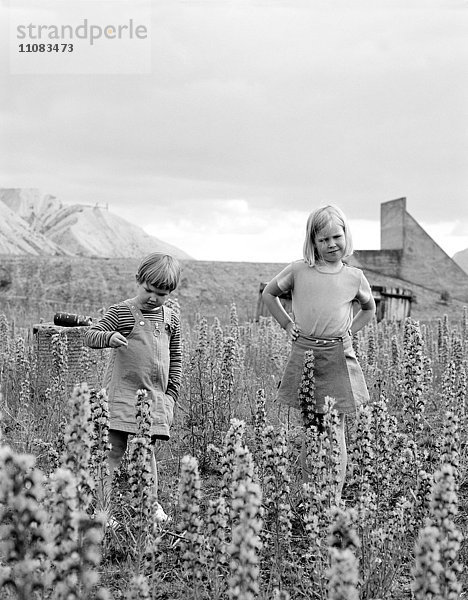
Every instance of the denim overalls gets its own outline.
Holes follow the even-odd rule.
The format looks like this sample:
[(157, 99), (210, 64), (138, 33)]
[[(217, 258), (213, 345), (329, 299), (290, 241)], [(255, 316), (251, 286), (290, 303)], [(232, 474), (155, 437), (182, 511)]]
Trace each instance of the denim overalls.
[(155, 323), (145, 318), (135, 303), (133, 299), (123, 301), (131, 311), (135, 319), (135, 325), (127, 338), (128, 347), (113, 348), (105, 378), (105, 385), (108, 395), (111, 429), (133, 433), (137, 433), (135, 402), (136, 393), (140, 389), (146, 389), (151, 400), (153, 418), (151, 433), (159, 439), (168, 440), (170, 436), (169, 429), (173, 419), (174, 399), (166, 393), (168, 383), (170, 356), (171, 317), (172, 313), (170, 308), (163, 306), (163, 323)]

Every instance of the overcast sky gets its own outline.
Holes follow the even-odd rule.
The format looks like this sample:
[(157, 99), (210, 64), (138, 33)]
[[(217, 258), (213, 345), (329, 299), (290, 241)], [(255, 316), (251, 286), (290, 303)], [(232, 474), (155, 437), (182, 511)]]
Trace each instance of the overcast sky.
[(405, 196), (408, 210), (449, 255), (468, 247), (468, 0), (187, 0), (153, 1), (151, 20), (151, 73), (140, 75), (10, 75), (6, 1), (1, 8), (1, 187), (35, 187), (67, 203), (109, 203), (110, 210), (199, 259), (284, 262), (300, 257), (307, 214), (317, 206), (334, 202), (348, 214), (357, 249), (379, 248), (380, 203)]

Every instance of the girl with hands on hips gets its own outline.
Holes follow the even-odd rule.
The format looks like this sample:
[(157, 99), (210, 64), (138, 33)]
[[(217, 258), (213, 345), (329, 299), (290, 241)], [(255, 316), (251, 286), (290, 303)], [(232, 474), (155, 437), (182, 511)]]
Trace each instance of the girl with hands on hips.
[(290, 340), (294, 342), (298, 337), (299, 333), (299, 329), (295, 322), (291, 318), (285, 310), (280, 302), (279, 297), (284, 292), (279, 287), (274, 278), (265, 288), (262, 294), (266, 305), (273, 316), (287, 333)]
[(295, 342), (299, 335), (299, 330), (297, 326), (293, 320), (289, 321), (285, 328), (290, 340)]
[[(325, 397), (334, 398), (333, 408), (338, 412), (340, 419), (340, 431), (341, 473), (336, 499), (339, 503), (346, 473), (347, 455), (344, 429), (345, 417), (355, 415), (357, 405), (368, 402), (369, 396), (363, 374), (353, 349), (351, 336), (371, 321), (375, 313), (375, 304), (369, 283), (361, 270), (347, 265), (343, 260), (353, 253), (352, 239), (346, 217), (339, 208), (329, 205), (311, 212), (308, 219), (303, 250), (303, 259), (290, 264), (267, 284), (263, 292), (264, 303), (292, 341), (292, 349), (278, 391), (278, 401), (286, 405), (300, 410), (298, 393), (303, 369), (305, 351), (312, 350), (314, 354), (314, 398), (317, 428), (322, 431), (325, 409)], [(279, 295), (291, 291), (293, 319), (285, 310), (279, 300)], [(306, 476), (306, 463), (303, 449), (303, 471)], [(359, 307), (355, 314), (354, 305)]]

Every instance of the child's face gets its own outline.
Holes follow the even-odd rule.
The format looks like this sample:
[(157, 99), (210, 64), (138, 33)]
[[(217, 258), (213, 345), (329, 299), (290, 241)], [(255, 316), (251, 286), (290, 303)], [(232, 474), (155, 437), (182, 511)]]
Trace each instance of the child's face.
[(319, 231), (315, 238), (315, 244), (322, 261), (328, 263), (336, 263), (341, 260), (344, 256), (346, 244), (346, 240), (344, 230), (342, 226), (334, 223), (331, 223), (330, 225)]
[(149, 310), (161, 307), (170, 294), (170, 290), (156, 287), (146, 282), (140, 283), (137, 282), (137, 294), (136, 301), (139, 308)]

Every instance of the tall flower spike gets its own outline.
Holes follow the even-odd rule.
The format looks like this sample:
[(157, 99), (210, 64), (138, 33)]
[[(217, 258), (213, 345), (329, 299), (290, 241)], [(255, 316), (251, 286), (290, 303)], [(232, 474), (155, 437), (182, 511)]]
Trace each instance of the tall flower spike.
[(151, 600), (150, 587), (147, 578), (142, 574), (134, 575), (130, 581), (130, 582), (126, 596), (126, 600)]
[(442, 401), (447, 411), (456, 411), (457, 408), (456, 403), (456, 393), (457, 374), (458, 370), (453, 360), (450, 360), (443, 371), (442, 380)]
[(222, 402), (225, 408), (224, 412), (224, 420), (228, 423), (231, 417), (232, 409), (232, 399), (234, 388), (234, 382), (235, 372), (238, 362), (238, 345), (237, 340), (233, 337), (228, 337), (224, 339), (223, 356), (221, 366), (221, 377), (219, 389), (219, 402)]
[(349, 513), (340, 509), (336, 509), (333, 513), (329, 548), (331, 563), (328, 574), (329, 578), (328, 588), (329, 588), (328, 600), (359, 600), (358, 586), (359, 580), (359, 571), (358, 560), (355, 554), (356, 549), (359, 547), (359, 540), (354, 528), (352, 521), (356, 519), (355, 513)]
[(305, 351), (303, 368), (299, 390), (299, 400), (304, 426), (307, 429), (315, 425), (316, 421), (315, 417), (316, 407), (315, 395), (314, 360), (314, 354), (312, 350)]
[(209, 500), (206, 519), (206, 540), (205, 538), (206, 565), (209, 565), (208, 572), (208, 578), (211, 584), (210, 597), (219, 598), (225, 597), (226, 587), (226, 579), (225, 577), (229, 562), (229, 556), (227, 552), (227, 540), (228, 512), (226, 502), (222, 496), (213, 500)]
[(367, 362), (366, 360), (368, 366), (375, 366), (377, 359), (377, 348), (375, 326), (368, 327), (367, 336)]
[(209, 338), (208, 333), (208, 325), (206, 317), (200, 317), (198, 325), (198, 342), (196, 350), (199, 355), (203, 356), (207, 353), (209, 344), (208, 341)]
[(181, 311), (181, 307), (177, 297), (173, 296), (171, 296), (165, 301), (165, 305), (169, 308), (174, 311), (174, 313), (178, 316), (180, 316)]
[(356, 435), (353, 446), (353, 461), (357, 466), (355, 476), (358, 486), (358, 496), (361, 502), (369, 506), (369, 498), (373, 497), (373, 488), (376, 477), (375, 470), (375, 460), (373, 438), (372, 410), (371, 405), (364, 405), (359, 407), (357, 412)]
[(8, 320), (5, 314), (0, 313), (0, 355), (8, 349), (10, 329)]
[(271, 527), (275, 542), (275, 552), (280, 561), (284, 560), (284, 554), (288, 552), (291, 540), (292, 524), (292, 514), (289, 500), (290, 486), (288, 451), (286, 440), (286, 433), (283, 428), (278, 432), (271, 426), (267, 426), (264, 431), (263, 442), (263, 468), (264, 474), (263, 487), (264, 503), (266, 507), (268, 521)]
[(109, 436), (109, 415), (107, 395), (104, 389), (96, 393), (93, 390), (90, 394), (90, 406), (92, 418), (93, 428), (90, 469), (95, 483), (95, 488), (100, 490), (98, 497), (104, 498), (105, 494), (105, 483), (109, 475), (108, 462), (107, 457), (110, 449)]
[(150, 433), (152, 424), (151, 405), (151, 400), (148, 394), (147, 390), (141, 389), (137, 391), (136, 398), (136, 416), (138, 436), (150, 439), (151, 435)]
[(223, 330), (220, 323), (219, 319), (215, 316), (211, 330), (211, 337), (212, 343), (210, 344), (213, 354), (213, 360), (222, 359), (223, 347)]
[(446, 367), (451, 357), (451, 337), (450, 333), (448, 316), (445, 314), (442, 320), (439, 320), (440, 325), (439, 328), (438, 343), (439, 361), (442, 368)]
[(467, 347), (468, 343), (468, 307), (464, 305), (462, 313), (461, 326), (461, 333), (462, 343), (465, 348)]
[(254, 481), (254, 464), (252, 455), (246, 445), (239, 445), (235, 451), (235, 463), (232, 474), (231, 491), (232, 496), (232, 489), (236, 487), (240, 481)]
[(458, 501), (456, 491), (455, 472), (451, 465), (445, 463), (440, 470), (435, 473), (435, 481), (433, 486), (430, 510), (430, 523), (436, 527), (438, 532), (437, 543), (439, 548), (441, 568), (439, 580), (442, 596), (448, 600), (457, 600), (462, 590), (457, 578), (462, 572), (462, 567), (458, 559), (459, 552), (461, 547), (462, 536), (455, 523), (458, 507)]
[(441, 465), (448, 464), (452, 466), (455, 482), (458, 478), (458, 470), (460, 466), (460, 436), (459, 419), (457, 415), (451, 412), (446, 412), (444, 422), (442, 443), (441, 450)]
[(276, 587), (273, 591), (273, 596), (272, 600), (290, 600), (290, 596), (289, 592), (283, 589), (281, 590), (277, 588)]
[(440, 560), (440, 551), (438, 541), (439, 531), (437, 527), (431, 526), (426, 526), (420, 531), (415, 550), (415, 562), (412, 571), (413, 580), (411, 586), (415, 600), (427, 600), (432, 598), (436, 599), (441, 597), (439, 578), (442, 570), (442, 566)]
[(91, 475), (89, 467), (91, 460), (91, 451), (93, 436), (93, 424), (91, 419), (90, 395), (86, 383), (76, 385), (70, 398), (71, 415), (64, 434), (64, 445), (65, 451), (62, 457), (62, 466), (68, 468), (74, 472), (77, 478), (77, 490), (80, 509), (85, 511), (89, 508), (94, 488), (94, 481)]
[(460, 334), (458, 332), (454, 332), (452, 343), (452, 359), (455, 364), (457, 372), (460, 369), (463, 363), (464, 356), (464, 352), (463, 341)]
[(320, 430), (315, 442), (315, 450), (308, 455), (311, 459), (309, 462), (309, 476), (314, 482), (315, 492), (320, 503), (324, 508), (328, 508), (334, 505), (336, 501), (336, 496), (340, 479), (340, 450), (338, 434), (339, 422), (339, 418), (337, 413), (332, 407), (334, 402), (333, 398), (326, 396), (325, 400), (322, 432)]
[(355, 352), (357, 359), (358, 359), (360, 363), (362, 359), (362, 352), (360, 336), (359, 334), (356, 334), (352, 335), (352, 343), (353, 349)]
[[(77, 588), (79, 591), (77, 596), (83, 598), (89, 598), (99, 584), (100, 580), (101, 546), (104, 533), (104, 514), (96, 518), (91, 518), (84, 513), (81, 513), (79, 527), (80, 533), (78, 583)], [(99, 588), (96, 593), (96, 599), (109, 600), (109, 591), (105, 588)]]
[(402, 395), (403, 399), (404, 418), (408, 429), (411, 433), (413, 440), (417, 440), (422, 428), (422, 417), (425, 407), (425, 401), (423, 393), (423, 345), (420, 331), (419, 322), (407, 317), (405, 321), (404, 342), (404, 374)]
[(458, 374), (456, 393), (456, 404), (458, 408), (462, 424), (461, 425), (462, 429), (466, 429), (466, 422), (468, 415), (468, 402), (467, 369), (468, 364), (465, 360), (462, 365)]
[(136, 410), (137, 432), (130, 445), (129, 460), (129, 481), (132, 512), (131, 526), (134, 543), (132, 551), (137, 564), (137, 573), (140, 569), (142, 561), (148, 548), (153, 541), (154, 525), (153, 517), (156, 499), (154, 478), (151, 466), (152, 457), (151, 440), (151, 425), (152, 421), (149, 395), (146, 390), (138, 390), (136, 397)]
[(236, 340), (238, 339), (239, 335), (239, 321), (237, 312), (237, 308), (235, 303), (232, 303), (230, 309), (230, 335)]
[(77, 559), (77, 549), (79, 533), (78, 505), (77, 492), (77, 479), (69, 469), (59, 468), (51, 475), (48, 488), (48, 495), (46, 499), (46, 504), (48, 509), (51, 540), (51, 559), (54, 566), (54, 573), (53, 588), (62, 587), (66, 588), (69, 575), (76, 569)]
[(41, 570), (44, 566), (48, 548), (46, 534), (46, 514), (41, 505), (43, 496), (43, 477), (41, 472), (34, 468), (34, 456), (15, 454), (8, 446), (0, 447), (0, 549), (3, 567), (0, 572), (0, 587), (12, 585), (16, 592), (15, 597), (22, 599), (34, 598), (35, 590), (45, 592), (46, 581)]
[(221, 497), (209, 501), (207, 512), (206, 529), (208, 535), (207, 540), (207, 548), (210, 558), (209, 562), (215, 565), (222, 564), (226, 564), (226, 532), (228, 517), (225, 498)]
[[(92, 518), (76, 508), (76, 482), (70, 472), (65, 469), (61, 469), (55, 474), (51, 489), (52, 497), (48, 503), (52, 509), (59, 493), (64, 491), (65, 497), (58, 507), (64, 520), (62, 525), (54, 515), (51, 523), (55, 542), (53, 549), (54, 578), (52, 583), (53, 595), (53, 600), (61, 600), (65, 598), (79, 598), (88, 599), (92, 591), (94, 598), (102, 600), (109, 600), (109, 591), (105, 588), (96, 589), (100, 580), (99, 568), (101, 559), (101, 544), (104, 533), (104, 514)], [(64, 540), (60, 538), (61, 532), (65, 534)]]
[(267, 423), (265, 404), (265, 393), (264, 389), (259, 389), (256, 394), (256, 410), (254, 416), (255, 447), (255, 454), (257, 459), (261, 461), (263, 449), (263, 436)]
[(132, 516), (130, 522), (133, 544), (131, 549), (136, 565), (136, 571), (140, 572), (148, 549), (152, 544), (155, 531), (154, 515), (156, 498), (154, 477), (151, 466), (152, 454), (149, 432), (146, 419), (142, 417), (139, 422), (141, 429), (132, 440), (129, 453), (128, 479), (130, 490), (130, 502), (132, 509)]
[(63, 397), (66, 393), (66, 384), (68, 376), (68, 349), (67, 338), (65, 334), (55, 334), (51, 336), (52, 356), (54, 369), (55, 373), (54, 374), (57, 378)]
[(179, 488), (179, 502), (181, 513), (181, 522), (180, 527), (185, 533), (182, 543), (182, 557), (184, 569), (186, 576), (192, 574), (197, 581), (202, 577), (202, 566), (205, 562), (204, 539), (202, 532), (202, 522), (199, 515), (201, 494), (200, 489), (200, 481), (197, 462), (195, 458), (190, 456), (184, 456), (181, 465), (181, 474)]
[(397, 337), (394, 334), (391, 339), (391, 345), (392, 367), (394, 368), (399, 368), (401, 363), (400, 350)]
[(246, 462), (244, 466), (238, 464), (232, 483), (232, 508), (233, 516), (232, 542), (228, 549), (231, 556), (230, 568), (231, 574), (229, 581), (228, 598), (232, 600), (254, 600), (259, 592), (258, 580), (259, 576), (259, 552), (261, 548), (260, 534), (262, 527), (261, 511), (262, 495), (260, 486), (248, 478), (238, 476), (242, 473), (249, 471), (250, 460), (246, 452), (238, 451), (237, 456), (238, 463)]
[(221, 474), (222, 478), (221, 489), (221, 493), (229, 503), (230, 501), (230, 490), (232, 479), (232, 475), (236, 465), (237, 451), (242, 446), (245, 427), (245, 422), (238, 419), (231, 419), (231, 425), (225, 436), (222, 451), (220, 455), (221, 465)]

